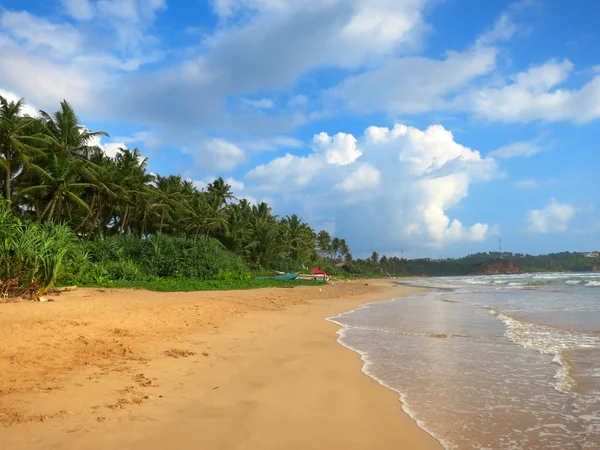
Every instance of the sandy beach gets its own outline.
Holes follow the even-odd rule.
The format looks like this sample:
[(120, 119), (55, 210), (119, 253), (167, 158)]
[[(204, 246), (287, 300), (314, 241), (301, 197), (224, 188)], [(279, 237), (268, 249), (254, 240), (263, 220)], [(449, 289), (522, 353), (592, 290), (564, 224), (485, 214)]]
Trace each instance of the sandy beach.
[(401, 297), (416, 290), (383, 281), (364, 281), (323, 286), (222, 292), (164, 293), (128, 290), (81, 289), (54, 297), (55, 302), (0, 304), (0, 449), (199, 449), (440, 449), (440, 445), (402, 412), (398, 396), (362, 373), (360, 356), (336, 342), (338, 326), (323, 320), (368, 302)]

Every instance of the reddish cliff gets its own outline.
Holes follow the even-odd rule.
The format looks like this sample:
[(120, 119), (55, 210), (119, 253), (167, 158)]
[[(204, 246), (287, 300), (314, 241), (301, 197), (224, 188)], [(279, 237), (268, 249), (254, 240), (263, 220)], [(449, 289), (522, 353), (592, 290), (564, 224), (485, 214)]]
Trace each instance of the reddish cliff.
[(519, 267), (507, 261), (497, 261), (495, 262), (487, 263), (483, 263), (474, 268), (470, 275), (482, 275), (505, 274), (520, 274), (524, 271)]

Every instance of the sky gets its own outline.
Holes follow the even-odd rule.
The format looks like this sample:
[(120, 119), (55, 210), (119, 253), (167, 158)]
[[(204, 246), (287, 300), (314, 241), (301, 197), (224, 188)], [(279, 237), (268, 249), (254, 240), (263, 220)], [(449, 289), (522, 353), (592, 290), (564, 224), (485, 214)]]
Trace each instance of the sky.
[(600, 249), (599, 153), (600, 121), (600, 2), (588, 0), (312, 0), (0, 0), (0, 94), (9, 99), (26, 98), (29, 112), (55, 111), (63, 98), (72, 103), (86, 127), (111, 133), (98, 144), (111, 156), (121, 147), (140, 148), (154, 174), (181, 174), (202, 187), (220, 175), (227, 180), (238, 198), (268, 202), (280, 216), (296, 213), (313, 226), (346, 239), (356, 258), (376, 251), (382, 254), (441, 258), (497, 249), (500, 238), (505, 251), (536, 254)]

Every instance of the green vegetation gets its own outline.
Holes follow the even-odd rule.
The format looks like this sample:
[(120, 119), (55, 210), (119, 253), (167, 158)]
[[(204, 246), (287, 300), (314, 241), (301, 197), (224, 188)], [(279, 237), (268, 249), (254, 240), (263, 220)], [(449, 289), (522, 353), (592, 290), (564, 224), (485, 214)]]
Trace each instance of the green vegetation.
[(150, 281), (133, 281), (117, 280), (95, 285), (90, 283), (87, 287), (99, 287), (141, 289), (163, 292), (185, 292), (200, 291), (223, 290), (246, 290), (251, 289), (280, 287), (291, 288), (297, 286), (315, 286), (320, 284), (314, 281), (303, 281), (299, 280), (289, 281), (283, 281), (271, 279), (267, 280), (258, 280), (254, 279), (246, 280), (204, 280), (180, 278), (158, 278)]
[(535, 256), (526, 254), (489, 252), (472, 254), (461, 258), (452, 259), (430, 260), (426, 259), (420, 260), (407, 260), (394, 257), (388, 258), (384, 256), (380, 260), (379, 266), (385, 273), (396, 276), (424, 275), (429, 276), (440, 276), (467, 275), (474, 271), (480, 264), (501, 261), (507, 261), (519, 267), (526, 272), (582, 272), (600, 270), (600, 257), (588, 253), (566, 252)]
[[(52, 114), (41, 111), (37, 118), (23, 115), (24, 101), (10, 102), (0, 96), (0, 236), (0, 295), (36, 297), (45, 293), (57, 282), (64, 285), (142, 287), (159, 290), (230, 289), (283, 285), (275, 280), (254, 280), (254, 275), (268, 275), (274, 270), (295, 272), (317, 267), (331, 275), (347, 278), (417, 275), (461, 275), (469, 273), (473, 265), (498, 258), (497, 254), (478, 254), (459, 259), (436, 261), (412, 261), (373, 254), (370, 258), (354, 260), (346, 241), (325, 231), (317, 232), (295, 214), (284, 217), (274, 215), (270, 206), (264, 202), (256, 205), (235, 197), (230, 186), (221, 177), (202, 189), (178, 175), (155, 175), (147, 172), (147, 162), (139, 149), (121, 148), (113, 159), (95, 144), (106, 132), (90, 130), (83, 126), (69, 104), (63, 100), (58, 111)], [(539, 256), (504, 254), (505, 258), (527, 271), (550, 270), (592, 270), (600, 265), (600, 260), (573, 253)], [(296, 283), (284, 282), (287, 287)]]
[[(317, 266), (331, 273), (345, 274), (336, 262), (339, 257), (351, 261), (352, 257), (346, 241), (324, 232), (317, 233), (296, 214), (279, 218), (266, 203), (253, 205), (244, 199), (236, 199), (229, 185), (221, 177), (202, 189), (178, 175), (155, 175), (147, 172), (147, 163), (139, 149), (121, 148), (114, 158), (109, 157), (95, 144), (106, 132), (90, 130), (83, 126), (69, 104), (63, 100), (58, 111), (52, 114), (42, 111), (37, 118), (23, 115), (24, 101), (10, 102), (0, 96), (0, 191), (3, 197), (2, 264), (0, 283), (3, 295), (27, 295), (33, 297), (45, 292), (55, 283), (97, 286), (131, 286), (178, 290), (261, 286), (274, 284), (252, 281), (254, 274), (270, 274), (273, 269), (294, 272)], [(349, 273), (360, 274), (358, 264)]]
[(53, 287), (55, 280), (64, 272), (65, 255), (73, 248), (74, 236), (67, 226), (50, 223), (39, 224), (31, 222), (22, 222), (10, 213), (8, 203), (4, 200), (0, 200), (0, 293), (3, 298), (10, 296), (36, 297), (45, 293)]

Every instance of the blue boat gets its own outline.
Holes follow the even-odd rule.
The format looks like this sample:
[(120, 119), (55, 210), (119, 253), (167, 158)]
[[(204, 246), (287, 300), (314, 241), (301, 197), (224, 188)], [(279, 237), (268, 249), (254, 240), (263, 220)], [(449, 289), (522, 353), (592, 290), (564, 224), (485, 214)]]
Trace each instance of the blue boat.
[(299, 273), (295, 273), (291, 274), (277, 275), (268, 277), (257, 277), (254, 279), (261, 280), (273, 279), (278, 280), (294, 280), (298, 277)]

